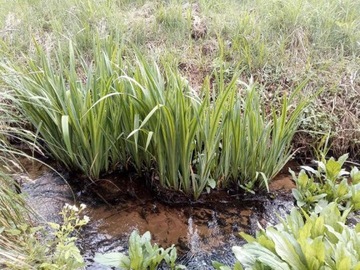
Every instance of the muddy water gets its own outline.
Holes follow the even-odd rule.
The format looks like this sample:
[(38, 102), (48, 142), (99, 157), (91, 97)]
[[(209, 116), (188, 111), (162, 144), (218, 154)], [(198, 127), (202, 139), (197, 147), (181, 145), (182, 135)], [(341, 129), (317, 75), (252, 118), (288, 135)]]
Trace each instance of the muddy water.
[(188, 269), (211, 269), (211, 261), (216, 260), (226, 263), (232, 264), (234, 259), (231, 253), (231, 246), (240, 245), (244, 242), (237, 236), (239, 231), (245, 231), (253, 234), (258, 227), (258, 223), (263, 226), (267, 224), (276, 222), (276, 212), (285, 213), (292, 205), (292, 201), (281, 197), (268, 202), (262, 201), (256, 201), (253, 206), (244, 206), (240, 203), (219, 205), (211, 208), (193, 206), (171, 207), (156, 201), (150, 201), (144, 202), (134, 201), (112, 208), (105, 206), (90, 208), (88, 214), (93, 221), (87, 229), (83, 232), (82, 247), (89, 261), (88, 269), (99, 269), (98, 265), (91, 263), (95, 251), (102, 252), (127, 249), (127, 238), (132, 230), (136, 229), (143, 233), (150, 230), (153, 237), (153, 241), (165, 247), (175, 244), (181, 259), (181, 263), (187, 265)]
[[(281, 175), (271, 183), (271, 194), (253, 197), (236, 194), (219, 193), (216, 202), (210, 201), (193, 203), (168, 205), (155, 198), (149, 191), (132, 178), (128, 176), (124, 177), (116, 176), (112, 178), (100, 180), (97, 186), (76, 192), (78, 203), (84, 202), (88, 205), (86, 214), (90, 217), (91, 221), (82, 232), (78, 243), (87, 261), (87, 269), (109, 269), (96, 264), (93, 260), (95, 252), (126, 251), (129, 234), (136, 228), (141, 234), (150, 230), (154, 241), (164, 247), (168, 247), (175, 243), (180, 258), (179, 262), (186, 265), (188, 269), (212, 269), (211, 262), (214, 260), (233, 265), (234, 259), (230, 248), (235, 245), (242, 245), (244, 241), (237, 236), (240, 231), (254, 233), (261, 226), (277, 223), (277, 214), (284, 215), (293, 205), (293, 201), (289, 191), (294, 186), (288, 175)], [(45, 171), (33, 181), (30, 181), (24, 185), (24, 190), (30, 194), (30, 201), (47, 220), (56, 220), (56, 216), (62, 206), (66, 202), (71, 203), (74, 196), (62, 178), (53, 173)], [(109, 203), (104, 203), (97, 195), (101, 195)]]
[[(235, 245), (241, 245), (245, 242), (237, 236), (241, 230), (252, 234), (261, 226), (277, 223), (277, 214), (284, 215), (293, 205), (293, 201), (289, 191), (295, 186), (286, 173), (277, 177), (270, 185), (271, 193), (260, 196), (246, 196), (234, 192), (230, 194), (224, 191), (217, 192), (210, 197), (201, 197), (198, 202), (164, 203), (165, 199), (154, 196), (143, 184), (143, 180), (130, 176), (122, 177), (118, 175), (100, 180), (93, 189), (89, 188), (80, 192), (79, 199), (89, 205), (87, 214), (92, 221), (82, 234), (82, 239), (80, 244), (88, 262), (87, 269), (106, 269), (93, 262), (94, 252), (124, 251), (128, 249), (127, 240), (130, 233), (135, 229), (142, 233), (150, 231), (154, 241), (164, 247), (168, 247), (174, 244), (177, 248), (180, 260), (189, 269), (212, 269), (211, 264), (214, 259), (227, 264), (234, 264), (234, 258), (231, 252), (231, 247)], [(99, 194), (105, 199), (109, 199), (109, 205), (102, 202), (93, 203), (92, 199)]]

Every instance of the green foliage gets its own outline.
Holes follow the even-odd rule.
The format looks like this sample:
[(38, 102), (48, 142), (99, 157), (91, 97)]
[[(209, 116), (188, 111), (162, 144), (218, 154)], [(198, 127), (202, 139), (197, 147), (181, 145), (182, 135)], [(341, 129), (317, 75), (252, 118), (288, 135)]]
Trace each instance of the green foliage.
[(65, 205), (60, 213), (63, 219), (63, 224), (52, 223), (48, 223), (48, 224), (52, 230), (53, 239), (47, 243), (47, 248), (52, 251), (48, 257), (47, 257), (45, 262), (40, 265), (40, 269), (63, 269), (64, 267), (67, 269), (78, 269), (84, 266), (84, 261), (82, 257), (78, 248), (75, 243), (78, 238), (72, 235), (76, 232), (89, 222), (89, 218), (86, 216), (80, 217), (81, 212), (86, 208), (84, 204), (80, 204), (80, 208), (66, 204)]
[(45, 260), (46, 256), (44, 248), (42, 244), (39, 240), (39, 231), (42, 229), (39, 227), (35, 227), (28, 224), (27, 220), (26, 223), (19, 223), (15, 226), (8, 226), (4, 227), (0, 226), (0, 264), (1, 268), (10, 269), (36, 269), (35, 265), (39, 262)]
[[(206, 79), (200, 94), (194, 91), (178, 72), (165, 65), (163, 73), (156, 64), (149, 64), (138, 53), (136, 65), (122, 59), (124, 51), (110, 39), (103, 42), (95, 38), (94, 51), (95, 62), (88, 64), (84, 56), (69, 43), (70, 59), (66, 60), (59, 47), (56, 64), (52, 64), (43, 51), (38, 47), (38, 60), (29, 59), (26, 67), (7, 62), (2, 63), (2, 79), (14, 92), (12, 100), (22, 114), (32, 123), (48, 151), (69, 170), (78, 170), (94, 180), (98, 179), (100, 175), (120, 167), (124, 168), (133, 167), (140, 173), (154, 169), (161, 185), (172, 189), (181, 191), (197, 199), (205, 189), (209, 190), (218, 186), (225, 186), (231, 182), (236, 183), (250, 191), (258, 187), (267, 187), (267, 183), (285, 164), (291, 156), (290, 142), (299, 123), (302, 109), (306, 106), (307, 101), (299, 103), (296, 108), (289, 110), (288, 99), (284, 97), (280, 114), (274, 108), (270, 115), (266, 114), (259, 94), (254, 85), (238, 84), (238, 75), (234, 75), (229, 82), (225, 82), (224, 70), (220, 69), (213, 86)], [(301, 86), (293, 93), (298, 95)], [(245, 89), (239, 92), (240, 87)]]
[(243, 268), (241, 264), (239, 263), (241, 262), (236, 262), (233, 267), (232, 269), (231, 267), (224, 264), (220, 263), (216, 261), (213, 261), (212, 263), (213, 267), (217, 270), (243, 270)]
[[(10, 264), (14, 265), (19, 269), (32, 269), (28, 259), (29, 255), (28, 251), (41, 255), (41, 245), (39, 241), (36, 241), (35, 235), (38, 229), (30, 225), (30, 215), (34, 215), (34, 211), (28, 207), (22, 195), (17, 192), (19, 187), (9, 173), (15, 170), (19, 171), (23, 170), (17, 161), (16, 156), (26, 155), (10, 145), (9, 141), (14, 139), (25, 144), (31, 145), (27, 139), (33, 138), (32, 133), (24, 129), (19, 128), (24, 122), (11, 105), (8, 92), (2, 89), (0, 92), (0, 269)], [(31, 245), (31, 249), (27, 248)]]
[(298, 176), (292, 171), (291, 172), (293, 178), (296, 184), (296, 188), (292, 191), (298, 206), (310, 211), (321, 212), (323, 205), (332, 202), (336, 202), (341, 211), (348, 209), (355, 211), (360, 209), (360, 173), (357, 167), (355, 167), (349, 172), (343, 169), (343, 165), (349, 155), (343, 155), (337, 160), (331, 158), (328, 160), (323, 159), (317, 162), (318, 168), (317, 170), (307, 166), (303, 166)]
[[(163, 4), (161, 4), (156, 13), (156, 21), (158, 25), (164, 27), (168, 33), (169, 34), (171, 34), (171, 32), (175, 32), (177, 30), (185, 30), (186, 18), (183, 17), (181, 4), (180, 5), (173, 1), (167, 6)], [(180, 33), (184, 31), (179, 31)]]
[(292, 269), (296, 270), (309, 269), (360, 269), (360, 234), (359, 225), (354, 228), (345, 225), (346, 219), (349, 211), (345, 211), (342, 215), (339, 210), (336, 203), (331, 203), (322, 209), (324, 210), (319, 214), (313, 213), (309, 215), (305, 214), (305, 221), (303, 218), (304, 213), (294, 208), (288, 216), (278, 225), (262, 230), (257, 233), (255, 238), (243, 233), (240, 233), (248, 243), (241, 247), (233, 247), (233, 251), (236, 257), (245, 269)]
[(50, 233), (45, 227), (40, 225), (36, 227), (30, 224), (29, 220), (25, 219), (22, 223), (13, 224), (9, 225), (5, 224), (0, 224), (0, 266), (10, 269), (41, 269), (45, 270), (56, 269), (78, 269), (84, 266), (84, 261), (75, 243), (77, 238), (72, 235), (76, 232), (89, 221), (87, 216), (80, 218), (81, 211), (86, 207), (82, 204), (79, 210), (76, 206), (65, 205), (60, 214), (63, 218), (63, 224), (49, 223), (51, 229)]
[(151, 245), (151, 236), (150, 232), (146, 232), (141, 237), (136, 230), (131, 233), (129, 240), (129, 248), (128, 255), (121, 253), (117, 252), (102, 254), (96, 254), (94, 260), (99, 263), (108, 266), (117, 267), (124, 270), (141, 270), (146, 269), (153, 270), (157, 269), (160, 264), (164, 261), (171, 269), (186, 269), (181, 265), (176, 265), (175, 263), (177, 256), (176, 250), (173, 245), (166, 249), (160, 248), (157, 244)]
[(53, 232), (54, 239), (43, 226), (35, 226), (31, 219), (39, 216), (27, 205), (22, 194), (18, 194), (18, 183), (13, 180), (9, 175), (4, 173), (5, 170), (13, 172), (23, 170), (17, 161), (16, 156), (22, 156), (32, 158), (9, 144), (8, 139), (15, 139), (32, 147), (33, 151), (39, 148), (29, 139), (34, 139), (35, 135), (22, 126), (25, 122), (18, 116), (16, 111), (9, 105), (10, 99), (6, 99), (11, 96), (5, 91), (0, 93), (0, 101), (1, 105), (0, 112), (0, 200), (0, 268), (11, 269), (77, 269), (83, 265), (83, 260), (78, 249), (75, 245), (76, 237), (70, 237), (70, 233), (77, 230), (87, 222), (87, 220), (82, 220), (78, 218), (79, 210), (75, 211), (75, 208), (64, 208), (61, 214), (64, 219), (64, 225), (52, 224), (57, 226)]
[[(110, 169), (109, 159), (111, 158), (115, 165), (123, 155), (124, 149), (113, 147), (117, 140), (112, 134), (119, 135), (121, 126), (107, 120), (114, 111), (110, 102), (106, 99), (93, 109), (92, 106), (101, 98), (112, 92), (111, 80), (118, 76), (112, 69), (118, 58), (110, 60), (106, 54), (102, 55), (102, 49), (98, 48), (97, 53), (95, 70), (82, 59), (75, 60), (75, 51), (70, 43), (69, 48), (70, 54), (68, 63), (64, 58), (59, 48), (57, 67), (51, 65), (49, 60), (44, 52), (38, 48), (38, 60), (29, 59), (29, 63), (26, 67), (16, 66), (3, 66), (3, 80), (16, 91), (13, 100), (20, 110), (34, 126), (41, 137), (46, 143), (47, 150), (57, 159), (63, 162), (68, 169), (79, 169), (92, 178), (97, 179), (102, 171)], [(116, 50), (113, 55), (117, 56)]]
[[(36, 230), (33, 229), (29, 232), (29, 225), (27, 225), (30, 211), (26, 209), (26, 204), (23, 197), (16, 193), (14, 181), (7, 175), (1, 172), (0, 175), (0, 268), (5, 267), (6, 264), (11, 263), (25, 268), (29, 266), (26, 260), (26, 253), (24, 252), (22, 235), (23, 233), (34, 234)], [(36, 250), (36, 244), (32, 247)]]
[[(70, 52), (67, 46), (69, 39), (73, 42), (89, 62), (94, 60), (92, 37), (97, 36), (101, 40), (110, 36), (122, 38), (127, 47), (136, 43), (144, 56), (155, 59), (161, 59), (164, 55), (169, 56), (166, 60), (179, 67), (192, 84), (199, 86), (209, 72), (220, 65), (225, 65), (228, 72), (231, 73), (240, 65), (246, 75), (251, 75), (273, 95), (275, 90), (292, 92), (293, 87), (305, 78), (311, 77), (311, 83), (306, 87), (309, 94), (322, 87), (329, 90), (308, 109), (308, 121), (303, 123), (303, 128), (307, 136), (317, 137), (330, 129), (342, 139), (336, 142), (342, 150), (354, 147), (354, 154), (358, 148), (359, 113), (352, 101), (358, 97), (359, 59), (360, 1), (346, 0), (342, 1), (332, 0), (307, 1), (293, 0), (273, 0), (239, 1), (235, 0), (182, 2), (178, 1), (142, 0), (94, 1), (64, 0), (60, 2), (55, 0), (38, 0), (34, 1), (14, 0), (0, 0), (1, 8), (0, 12), (1, 56), (10, 58), (14, 62), (24, 64), (28, 55), (37, 55), (36, 44), (42, 47), (52, 63), (56, 61), (57, 43), (62, 47), (65, 56)], [(225, 57), (221, 58), (221, 50), (216, 44), (216, 37), (224, 41)], [(201, 29), (202, 33), (201, 38), (195, 38), (197, 29)], [(341, 116), (349, 113), (344, 122)], [(338, 128), (339, 121), (342, 128)]]
[[(283, 98), (280, 111), (273, 108), (271, 113), (266, 115), (265, 108), (254, 84), (249, 85), (245, 85), (245, 97), (233, 91), (232, 96), (226, 105), (228, 109), (225, 116), (221, 145), (222, 149), (218, 168), (219, 170), (219, 178), (223, 178), (225, 181), (236, 181), (241, 186), (251, 190), (255, 187), (268, 187), (268, 183), (281, 169), (288, 162), (292, 155), (291, 150), (291, 141), (299, 125), (302, 114), (302, 110), (307, 106), (308, 99), (296, 105), (296, 109), (290, 109), (294, 96)], [(294, 95), (297, 95), (304, 85), (303, 83), (294, 91)]]
[(338, 2), (333, 0), (329, 1), (322, 0), (317, 2), (293, 0), (289, 1), (280, 0), (280, 1), (271, 0), (259, 6), (259, 13), (265, 15), (264, 22), (268, 22), (266, 35), (268, 39), (274, 34), (281, 38), (279, 43), (284, 43), (293, 47), (300, 46), (310, 46), (317, 50), (321, 50), (326, 47), (334, 49), (342, 47), (341, 49), (353, 54), (355, 46), (354, 39), (357, 34), (348, 32), (351, 28), (354, 32), (360, 25), (352, 23), (356, 12), (351, 10), (358, 7), (359, 3), (351, 1)]
[[(195, 153), (200, 150), (196, 149), (197, 144), (201, 144), (198, 135), (201, 129), (199, 124), (202, 120), (206, 106), (178, 73), (166, 68), (165, 77), (161, 74), (157, 66), (150, 66), (144, 61), (140, 59), (139, 68), (135, 73), (133, 82), (131, 78), (128, 79), (133, 83), (134, 95), (141, 104), (141, 108), (146, 108), (149, 113), (145, 113), (140, 116), (141, 124), (136, 129), (132, 131), (128, 137), (134, 138), (135, 146), (144, 149), (153, 157), (156, 164), (155, 169), (158, 175), (160, 183), (163, 186), (172, 188), (176, 190), (181, 190), (188, 194), (193, 194), (197, 198), (207, 183), (207, 178), (195, 179), (191, 182), (192, 163)], [(142, 142), (137, 139), (145, 136)], [(138, 114), (137, 109), (135, 107), (135, 113)]]
[[(318, 161), (318, 171), (305, 165), (297, 177), (293, 171), (291, 172), (297, 187), (293, 190), (293, 194), (300, 208), (294, 208), (279, 224), (257, 231), (255, 238), (243, 232), (239, 234), (248, 242), (243, 247), (233, 246), (233, 251), (238, 261), (233, 269), (294, 269), (298, 270), (307, 269), (360, 269), (360, 225), (350, 226), (346, 224), (349, 213), (358, 209), (358, 195), (360, 176), (358, 168), (354, 167), (350, 173), (342, 168), (348, 156), (344, 155), (337, 160), (333, 158), (327, 160), (323, 157), (322, 161)], [(221, 270), (229, 270), (231, 267), (214, 262), (214, 268)], [(310, 178), (307, 173), (312, 174)]]
[(25, 210), (26, 204), (24, 200), (21, 196), (16, 193), (16, 183), (12, 180), (10, 176), (0, 171), (0, 210), (1, 208), (0, 217), (0, 226), (13, 226), (17, 224), (24, 223), (26, 219), (27, 211)]

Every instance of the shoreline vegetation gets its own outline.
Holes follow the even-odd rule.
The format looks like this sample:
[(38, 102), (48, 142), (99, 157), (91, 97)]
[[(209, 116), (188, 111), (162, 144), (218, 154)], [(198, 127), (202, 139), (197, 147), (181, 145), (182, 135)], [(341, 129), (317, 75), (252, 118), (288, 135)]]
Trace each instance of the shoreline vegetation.
[(359, 157), (359, 109), (357, 99), (359, 93), (360, 39), (359, 20), (360, 4), (356, 1), (284, 1), (280, 0), (264, 1), (171, 1), (89, 1), (67, 0), (60, 3), (54, 0), (48, 1), (33, 1), (17, 0), (9, 2), (3, 0), (2, 6), (0, 31), (2, 39), (1, 53), (3, 57), (21, 65), (25, 63), (27, 57), (34, 58), (37, 54), (37, 46), (41, 47), (51, 63), (56, 62), (56, 55), (60, 48), (66, 62), (69, 54), (69, 39), (89, 64), (94, 60), (94, 40), (105, 40), (110, 37), (121, 44), (128, 61), (134, 62), (134, 46), (150, 62), (156, 61), (159, 66), (170, 66), (188, 80), (192, 89), (199, 90), (208, 76), (223, 69), (225, 79), (230, 80), (236, 72), (241, 71), (240, 79), (246, 81), (253, 77), (268, 104), (276, 104), (279, 97), (285, 93), (291, 93), (303, 80), (310, 79), (303, 91), (304, 95), (312, 95), (320, 89), (325, 89), (306, 109), (306, 120), (301, 125), (294, 141), (295, 148), (304, 147), (303, 151), (311, 157), (319, 145), (323, 136), (330, 133), (333, 155), (338, 157), (345, 153), (350, 153), (350, 157)]
[[(27, 216), (29, 211), (17, 189), (9, 168), (21, 169), (15, 158), (19, 155), (26, 156), (20, 146), (33, 156), (39, 154), (55, 160), (68, 171), (75, 172), (94, 182), (106, 173), (133, 171), (152, 176), (149, 183), (177, 192), (195, 200), (214, 189), (236, 187), (253, 194), (267, 189), (270, 181), (295, 154), (306, 163), (316, 159), (324, 166), (317, 173), (309, 167), (298, 178), (292, 174), (299, 190), (294, 193), (300, 210), (294, 210), (283, 224), (262, 232), (245, 246), (250, 249), (259, 244), (278, 254), (274, 263), (304, 266), (307, 255), (293, 260), (280, 250), (284, 229), (297, 236), (296, 224), (313, 227), (311, 245), (299, 244), (304, 248), (323, 247), (322, 233), (328, 232), (335, 250), (342, 245), (336, 238), (342, 233), (358, 235), (358, 226), (353, 230), (345, 225), (347, 213), (358, 207), (357, 183), (349, 187), (342, 166), (360, 165), (360, 1), (312, 0), (198, 1), (122, 0), (63, 0), (0, 0), (0, 203), (0, 241), (7, 247), (16, 242), (14, 249), (0, 249), (16, 265), (17, 260), (25, 264), (34, 258), (25, 258), (32, 249), (50, 259), (54, 265), (44, 263), (44, 269), (66, 262), (67, 251), (56, 248), (63, 244), (76, 254), (72, 262), (75, 270), (83, 262), (71, 233), (75, 228), (63, 233), (61, 242), (52, 242), (49, 250), (38, 248), (38, 230)], [(341, 197), (343, 201), (337, 216), (341, 226), (331, 223), (319, 226), (324, 217), (315, 210), (320, 208), (330, 211), (337, 206), (332, 202)], [(332, 263), (320, 254), (311, 264), (339, 267), (341, 261)], [(240, 258), (240, 248), (234, 248), (235, 256), (245, 265), (265, 263)], [(358, 179), (357, 169), (351, 169), (351, 180)], [(61, 215), (76, 217), (70, 208)], [(52, 224), (54, 232), (60, 233), (63, 227)], [(345, 257), (343, 265), (356, 267)], [(304, 216), (306, 202), (312, 205)], [(304, 176), (312, 174), (318, 178), (310, 180)], [(219, 269), (230, 269), (226, 266), (215, 265)]]
[(314, 97), (299, 97), (306, 80), (288, 96), (284, 95), (278, 102), (279, 107), (266, 108), (254, 83), (246, 84), (238, 79), (236, 74), (226, 82), (223, 69), (214, 73), (213, 81), (208, 77), (199, 91), (195, 92), (179, 73), (170, 68), (148, 63), (139, 54), (135, 63), (123, 60), (122, 48), (115, 45), (109, 46), (110, 41), (96, 40), (93, 51), (94, 61), (88, 64), (70, 43), (68, 61), (64, 57), (60, 48), (56, 54), (56, 62), (52, 65), (44, 51), (38, 48), (38, 60), (26, 59), (27, 66), (13, 65), (5, 62), (1, 67), (1, 77), (9, 92), (14, 108), (27, 119), (38, 135), (38, 147), (43, 146), (43, 151), (48, 153), (69, 171), (78, 172), (95, 181), (108, 172), (129, 168), (140, 174), (152, 171), (159, 180), (153, 184), (181, 192), (197, 200), (203, 191), (235, 185), (249, 191), (268, 189), (268, 183), (285, 165), (293, 156), (291, 141), (302, 120), (304, 110)]

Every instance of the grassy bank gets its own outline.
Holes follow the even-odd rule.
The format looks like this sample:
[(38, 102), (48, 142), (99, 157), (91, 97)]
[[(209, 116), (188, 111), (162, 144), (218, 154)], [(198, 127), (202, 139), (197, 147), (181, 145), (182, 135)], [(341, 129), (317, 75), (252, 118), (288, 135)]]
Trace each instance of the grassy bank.
[[(56, 224), (52, 231), (42, 223), (40, 216), (27, 204), (25, 195), (21, 193), (21, 188), (19, 183), (15, 179), (15, 175), (23, 172), (23, 168), (18, 161), (18, 157), (33, 159), (18, 148), (13, 146), (15, 141), (17, 146), (26, 146), (27, 149), (39, 150), (34, 144), (35, 138), (35, 134), (24, 128), (27, 123), (11, 103), (11, 93), (6, 91), (0, 91), (0, 101), (1, 105), (0, 110), (0, 269), (64, 269), (79, 269), (83, 264), (83, 260), (78, 249), (75, 245), (76, 238), (70, 238), (70, 234), (86, 223), (75, 212), (70, 209), (65, 209), (60, 213), (63, 217), (64, 222), (63, 226)], [(74, 255), (69, 256), (69, 252)]]
[(260, 85), (269, 103), (275, 103), (279, 95), (291, 91), (306, 78), (311, 78), (304, 93), (312, 93), (321, 87), (325, 90), (307, 110), (307, 120), (302, 125), (294, 143), (297, 146), (307, 146), (306, 151), (316, 147), (323, 134), (331, 133), (333, 154), (339, 155), (349, 151), (354, 158), (359, 153), (359, 108), (356, 100), (359, 96), (360, 8), (360, 1), (302, 1), (296, 0), (286, 1), (278, 0), (236, 1), (232, 0), (218, 1), (88, 1), (71, 0), (59, 1), (32, 1), (18, 0), (10, 1), (1, 0), (0, 23), (0, 33), (2, 37), (2, 54), (14, 61), (24, 62), (23, 55), (32, 55), (36, 53), (36, 43), (43, 47), (50, 58), (54, 59), (54, 51), (60, 43), (66, 56), (70, 39), (90, 61), (94, 58), (92, 47), (94, 35), (102, 39), (108, 36), (118, 37), (126, 44), (136, 45), (144, 55), (157, 61), (178, 68), (194, 89), (200, 89), (206, 76), (215, 70), (223, 68), (230, 79), (239, 65), (244, 79), (253, 76)]
[[(8, 263), (26, 268), (41, 263), (50, 269), (54, 268), (52, 264), (66, 265), (67, 261), (61, 252), (53, 252), (60, 242), (49, 243), (48, 249), (38, 242), (38, 235), (27, 217), (28, 211), (21, 196), (16, 191), (13, 180), (3, 173), (9, 167), (16, 167), (15, 155), (20, 153), (13, 146), (21, 142), (29, 145), (34, 151), (44, 152), (60, 162), (68, 171), (77, 171), (95, 181), (104, 174), (116, 170), (134, 169), (139, 173), (151, 174), (154, 183), (196, 198), (206, 191), (235, 185), (249, 191), (266, 189), (269, 182), (291, 157), (293, 150), (298, 149), (311, 158), (322, 145), (324, 135), (330, 134), (330, 153), (336, 157), (349, 151), (351, 160), (358, 161), (360, 154), (360, 1), (312, 0), (195, 1), (125, 0), (0, 0), (0, 165), (0, 268)], [(70, 247), (78, 257), (73, 260), (74, 268), (83, 263), (73, 241)], [(302, 197), (311, 200), (313, 194), (306, 194)]]
[(31, 123), (39, 137), (39, 144), (70, 171), (78, 171), (95, 181), (111, 170), (133, 168), (139, 173), (155, 171), (156, 184), (182, 192), (197, 199), (206, 188), (225, 187), (235, 184), (249, 190), (255, 190), (267, 187), (268, 183), (281, 169), (291, 157), (291, 141), (301, 121), (303, 110), (310, 102), (306, 97), (303, 102), (296, 100), (304, 84), (287, 97), (278, 100), (279, 108), (266, 108), (254, 82), (248, 85), (238, 80), (238, 74), (229, 79), (222, 68), (214, 74), (214, 80), (208, 77), (200, 90), (195, 91), (177, 71), (170, 67), (150, 64), (138, 54), (136, 60), (128, 61), (123, 49), (110, 39), (105, 41), (97, 39), (93, 49), (94, 61), (88, 64), (85, 56), (70, 43), (68, 55), (64, 55), (61, 49), (56, 50), (56, 61), (51, 61), (40, 47), (36, 59), (26, 58), (27, 66), (5, 62), (1, 66), (1, 78), (8, 88), (12, 90), (12, 104)]
[[(18, 90), (16, 104), (20, 106), (30, 123), (39, 131), (47, 150), (57, 159), (63, 161), (69, 170), (79, 170), (95, 180), (103, 173), (129, 164), (139, 170), (155, 167), (161, 183), (189, 193), (197, 193), (207, 187), (222, 186), (234, 181), (243, 186), (249, 182), (271, 177), (279, 169), (274, 165), (283, 158), (277, 153), (272, 154), (272, 162), (244, 162), (245, 158), (237, 153), (246, 148), (245, 155), (252, 149), (246, 138), (251, 135), (257, 143), (257, 155), (265, 154), (274, 137), (276, 119), (287, 109), (283, 96), (292, 96), (301, 87), (301, 95), (306, 98), (323, 89), (320, 95), (306, 107), (301, 122), (286, 140), (290, 140), (295, 133), (292, 149), (302, 147), (304, 153), (311, 152), (319, 147), (321, 138), (326, 134), (331, 134), (331, 154), (338, 155), (348, 151), (354, 160), (358, 156), (360, 122), (358, 102), (359, 92), (359, 18), (360, 3), (356, 1), (222, 1), (61, 1), (32, 1), (18, 0), (4, 3), (0, 15), (2, 43), (3, 72), (2, 85)], [(228, 88), (245, 88), (235, 82), (237, 76), (246, 82), (252, 77), (256, 85), (254, 104), (242, 104), (241, 97), (233, 99), (226, 92)], [(235, 111), (239, 107), (243, 117), (226, 115), (225, 104)], [(286, 142), (280, 151), (287, 157), (290, 150)], [(236, 124), (247, 128), (235, 131)], [(256, 110), (254, 115), (246, 114), (247, 110)], [(229, 139), (234, 133), (240, 140)], [(271, 119), (271, 110), (278, 113)], [(139, 54), (144, 56), (139, 66)], [(157, 65), (147, 67), (153, 60)], [(179, 129), (185, 132), (174, 135)], [(12, 76), (21, 73), (22, 78)], [(144, 89), (151, 90), (149, 96)]]

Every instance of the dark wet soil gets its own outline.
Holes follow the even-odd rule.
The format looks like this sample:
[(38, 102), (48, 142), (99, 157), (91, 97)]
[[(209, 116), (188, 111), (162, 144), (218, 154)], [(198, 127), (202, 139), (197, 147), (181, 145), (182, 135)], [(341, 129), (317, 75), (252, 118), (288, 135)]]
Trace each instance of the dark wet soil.
[[(233, 265), (234, 259), (231, 250), (231, 246), (244, 244), (243, 240), (237, 236), (241, 230), (253, 234), (261, 226), (277, 223), (277, 215), (283, 215), (289, 211), (293, 205), (293, 199), (290, 192), (294, 185), (285, 169), (283, 174), (278, 175), (272, 182), (270, 186), (271, 193), (254, 195), (226, 191), (224, 190), (212, 192), (210, 196), (202, 196), (199, 201), (194, 202), (184, 197), (174, 197), (154, 189), (145, 184), (145, 180), (132, 174), (122, 175), (116, 173), (94, 183), (87, 183), (83, 189), (74, 190), (78, 203), (87, 203), (86, 215), (90, 216), (90, 222), (82, 232), (78, 243), (87, 261), (87, 269), (109, 269), (92, 262), (95, 252), (127, 251), (128, 237), (135, 228), (142, 234), (147, 231), (151, 232), (154, 241), (164, 247), (168, 247), (174, 244), (177, 248), (180, 263), (185, 264), (188, 269), (213, 269), (210, 263), (214, 260)], [(56, 174), (44, 170), (38, 175), (31, 175), (35, 180), (29, 180), (24, 186), (24, 190), (30, 194), (30, 201), (47, 220), (53, 220), (65, 202), (71, 202), (74, 195), (63, 179)], [(67, 179), (72, 183), (83, 181), (72, 176)], [(291, 169), (296, 170), (296, 165), (292, 164)], [(46, 209), (38, 207), (47, 204)]]

